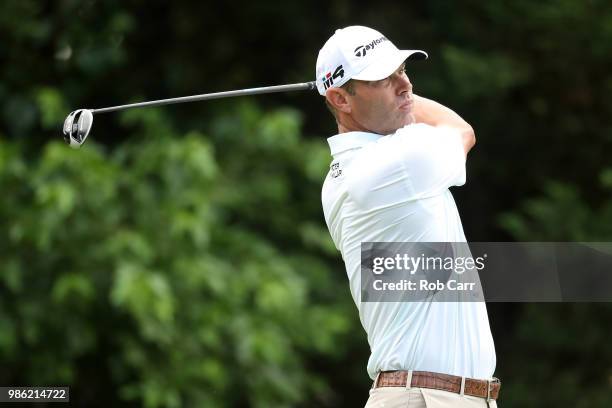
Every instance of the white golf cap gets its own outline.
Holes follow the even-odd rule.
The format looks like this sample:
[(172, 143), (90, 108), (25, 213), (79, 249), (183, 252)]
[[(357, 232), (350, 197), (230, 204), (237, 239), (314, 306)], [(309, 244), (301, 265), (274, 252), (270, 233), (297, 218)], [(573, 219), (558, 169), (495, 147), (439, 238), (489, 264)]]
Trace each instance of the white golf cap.
[(329, 38), (319, 52), (316, 65), (316, 82), (319, 93), (323, 96), (330, 87), (339, 87), (351, 79), (374, 81), (383, 79), (389, 76), (407, 59), (427, 59), (427, 53), (420, 50), (400, 50), (380, 32), (364, 26), (351, 26), (338, 30)]

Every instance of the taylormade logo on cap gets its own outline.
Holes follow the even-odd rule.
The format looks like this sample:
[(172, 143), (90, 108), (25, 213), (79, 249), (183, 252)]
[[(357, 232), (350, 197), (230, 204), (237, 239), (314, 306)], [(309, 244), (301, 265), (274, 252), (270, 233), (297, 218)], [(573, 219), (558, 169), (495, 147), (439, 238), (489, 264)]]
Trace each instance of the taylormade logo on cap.
[(319, 93), (323, 96), (330, 87), (339, 87), (351, 79), (371, 81), (384, 79), (393, 73), (406, 59), (426, 59), (428, 54), (420, 50), (400, 50), (380, 32), (364, 26), (350, 26), (336, 31), (323, 46), (319, 52), (316, 67), (316, 82)]
[(380, 43), (383, 41), (387, 41), (387, 38), (383, 36), (383, 37), (380, 38), (373, 41), (370, 44), (358, 46), (355, 50), (355, 56), (360, 57), (364, 56), (366, 55), (368, 50), (372, 49), (376, 46), (375, 45)]

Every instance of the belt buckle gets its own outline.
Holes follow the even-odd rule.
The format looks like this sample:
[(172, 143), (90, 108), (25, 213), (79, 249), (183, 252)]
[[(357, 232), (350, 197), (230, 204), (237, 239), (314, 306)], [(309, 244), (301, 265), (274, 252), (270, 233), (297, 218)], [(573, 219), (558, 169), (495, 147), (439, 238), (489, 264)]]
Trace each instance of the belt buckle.
[(486, 398), (487, 404), (492, 400), (491, 396), (492, 386), (494, 384), (500, 383), (500, 380), (497, 378), (493, 376), (491, 380), (487, 380), (487, 396)]

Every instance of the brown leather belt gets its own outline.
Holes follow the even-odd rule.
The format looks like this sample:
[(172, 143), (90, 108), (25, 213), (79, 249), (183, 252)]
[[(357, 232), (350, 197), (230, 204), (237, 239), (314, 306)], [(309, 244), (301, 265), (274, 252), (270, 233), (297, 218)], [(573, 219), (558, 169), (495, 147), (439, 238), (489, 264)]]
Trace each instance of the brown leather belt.
[[(437, 389), (461, 394), (462, 380), (464, 378), (464, 382), (463, 386), (465, 395), (485, 398), (488, 400), (497, 400), (501, 386), (501, 382), (495, 376), (491, 381), (467, 378), (439, 373), (420, 371), (413, 371), (411, 383), (410, 387)], [(406, 387), (409, 371), (385, 371), (380, 372), (374, 383), (372, 388), (383, 387)]]

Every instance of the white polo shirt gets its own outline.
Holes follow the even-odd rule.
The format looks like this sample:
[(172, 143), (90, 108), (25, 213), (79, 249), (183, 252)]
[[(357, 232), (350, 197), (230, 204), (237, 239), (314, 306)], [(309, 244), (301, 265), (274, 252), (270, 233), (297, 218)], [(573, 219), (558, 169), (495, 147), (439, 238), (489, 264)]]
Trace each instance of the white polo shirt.
[(496, 357), (485, 304), (480, 302), (360, 302), (360, 291), (361, 242), (466, 242), (460, 218), (453, 198), (448, 188), (465, 184), (465, 156), (460, 134), (452, 129), (442, 129), (423, 124), (411, 124), (387, 136), (361, 132), (350, 132), (337, 135), (328, 139), (333, 160), (322, 189), (322, 202), (326, 222), (335, 245), (341, 251), (346, 267), (352, 296), (358, 308), (361, 322), (368, 335), (371, 353), (367, 368), (369, 376), (373, 379), (379, 371), (396, 370), (421, 370), (475, 378), (488, 379), (494, 375)]

